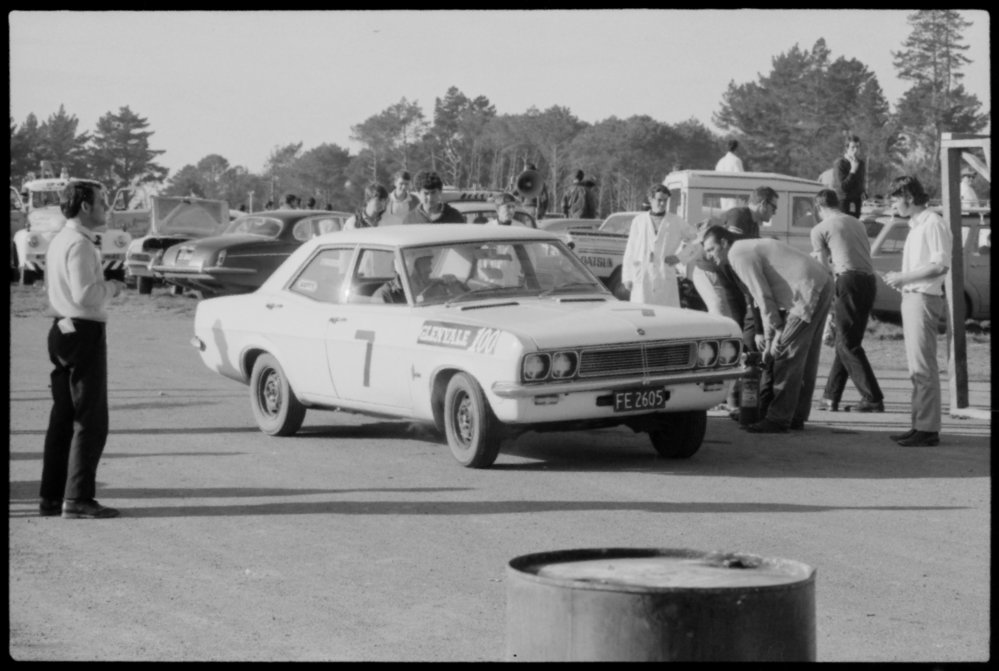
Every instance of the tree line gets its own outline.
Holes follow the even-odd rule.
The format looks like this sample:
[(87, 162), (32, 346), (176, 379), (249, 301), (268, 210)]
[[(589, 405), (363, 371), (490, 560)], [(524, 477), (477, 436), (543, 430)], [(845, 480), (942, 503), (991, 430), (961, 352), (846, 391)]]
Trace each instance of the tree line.
[(97, 178), (113, 189), (144, 182), (166, 183), (162, 193), (227, 199), (233, 207), (252, 200), (254, 211), (290, 192), (338, 210), (354, 210), (366, 185), (373, 181), (389, 185), (396, 170), (434, 170), (456, 188), (507, 189), (528, 162), (535, 165), (548, 185), (554, 207), (579, 168), (596, 181), (600, 214), (639, 208), (648, 187), (676, 168), (712, 169), (731, 139), (739, 140), (746, 169), (781, 173), (814, 179), (842, 154), (848, 135), (862, 137), (868, 165), (868, 194), (884, 194), (893, 175), (914, 174), (934, 192), (939, 191), (939, 145), (941, 132), (979, 132), (989, 124), (989, 112), (981, 113), (982, 103), (961, 85), (961, 68), (969, 62), (962, 36), (969, 23), (952, 9), (910, 13), (911, 33), (898, 52), (892, 52), (898, 77), (912, 83), (892, 111), (876, 77), (862, 61), (840, 57), (833, 60), (823, 38), (806, 50), (797, 45), (773, 58), (771, 71), (752, 82), (730, 83), (712, 120), (725, 133), (717, 134), (695, 118), (673, 125), (643, 115), (584, 123), (568, 107), (531, 108), (522, 114), (499, 114), (485, 95), (469, 96), (453, 86), (435, 100), (432, 117), (427, 119), (419, 103), (405, 98), (351, 127), (351, 138), (363, 148), (355, 154), (331, 142), (305, 150), (302, 142), (275, 147), (258, 175), (214, 152), (170, 175), (155, 159), (164, 151), (150, 148), (149, 121), (125, 106), (100, 118), (94, 131), (78, 133), (78, 120), (63, 108), (40, 124), (32, 113), (20, 126), (11, 117), (11, 177), (23, 176), (43, 159), (74, 174)]

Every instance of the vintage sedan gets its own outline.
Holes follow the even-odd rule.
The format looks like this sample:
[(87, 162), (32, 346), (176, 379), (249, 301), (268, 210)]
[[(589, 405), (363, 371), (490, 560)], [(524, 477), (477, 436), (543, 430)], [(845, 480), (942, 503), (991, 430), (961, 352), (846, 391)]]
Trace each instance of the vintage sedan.
[[(964, 313), (966, 318), (978, 320), (989, 320), (991, 315), (990, 294), (991, 241), (990, 208), (975, 208), (962, 212), (962, 245), (964, 268)], [(879, 229), (871, 244), (872, 263), (878, 276), (877, 292), (873, 310), (875, 315), (896, 315), (900, 314), (901, 294), (884, 282), (883, 275), (889, 271), (900, 271), (904, 244), (910, 230), (907, 217), (889, 215), (877, 219)]]
[[(442, 200), (459, 211), (464, 217), (466, 223), (477, 224), (483, 224), (496, 217), (496, 208), (491, 199), (501, 193), (500, 191), (445, 191), (442, 196)], [(513, 215), (514, 225), (520, 225), (532, 228), (537, 228), (537, 223), (532, 213), (533, 209), (518, 204)]]
[(194, 240), (171, 246), (164, 254), (160, 263), (153, 265), (152, 270), (170, 283), (186, 289), (198, 291), (204, 296), (245, 293), (257, 289), (284, 260), (304, 242), (318, 235), (340, 230), (351, 214), (343, 212), (312, 210), (276, 210), (243, 215), (230, 223), (222, 234)]
[(288, 436), (300, 429), (306, 409), (335, 409), (427, 423), (444, 434), (453, 456), (466, 467), (486, 468), (496, 459), (502, 443), (525, 431), (571, 430), (622, 425), (649, 434), (653, 448), (662, 456), (688, 458), (700, 448), (706, 429), (706, 410), (723, 401), (729, 381), (742, 376), (740, 331), (735, 321), (694, 311), (622, 302), (613, 297), (556, 235), (522, 227), (409, 225), (338, 232), (302, 244), (255, 293), (202, 300), (196, 308), (193, 343), (207, 368), (249, 386), (250, 404), (259, 428), (269, 435)]
[(230, 221), (228, 203), (224, 200), (206, 199), (187, 197), (152, 196), (151, 201), (150, 227), (147, 234), (131, 241), (126, 251), (125, 261), (126, 281), (133, 280), (140, 294), (149, 294), (155, 281), (159, 279), (152, 267), (160, 263), (165, 252), (169, 247), (184, 242), (219, 234)]

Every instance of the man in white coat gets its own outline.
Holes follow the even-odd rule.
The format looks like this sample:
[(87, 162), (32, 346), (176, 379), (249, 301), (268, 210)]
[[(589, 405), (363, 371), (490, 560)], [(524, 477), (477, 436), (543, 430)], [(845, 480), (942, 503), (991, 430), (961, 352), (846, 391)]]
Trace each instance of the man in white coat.
[(631, 292), (630, 297), (631, 302), (680, 307), (677, 265), (687, 263), (700, 256), (701, 250), (697, 230), (677, 215), (666, 213), (670, 192), (664, 185), (656, 185), (649, 189), (648, 198), (650, 210), (637, 215), (632, 222), (622, 262), (622, 284)]

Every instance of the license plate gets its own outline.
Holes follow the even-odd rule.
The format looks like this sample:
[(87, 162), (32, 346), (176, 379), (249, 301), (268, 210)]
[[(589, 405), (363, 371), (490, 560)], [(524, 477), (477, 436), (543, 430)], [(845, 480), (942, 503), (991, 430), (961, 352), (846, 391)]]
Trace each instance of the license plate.
[(669, 392), (661, 387), (643, 387), (632, 389), (614, 391), (614, 412), (664, 409), (669, 398)]

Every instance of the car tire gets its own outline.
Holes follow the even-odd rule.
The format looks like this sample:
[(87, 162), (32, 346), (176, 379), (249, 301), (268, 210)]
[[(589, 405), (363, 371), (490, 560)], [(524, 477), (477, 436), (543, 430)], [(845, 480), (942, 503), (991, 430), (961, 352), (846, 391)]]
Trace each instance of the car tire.
[(465, 373), (458, 373), (449, 380), (445, 393), (444, 410), (444, 425), (447, 442), (454, 457), (464, 466), (470, 468), (487, 468), (493, 464), (498, 456), (501, 440), (501, 426), (490, 408), (481, 388), (475, 380)]
[(33, 285), (36, 279), (36, 272), (26, 267), (20, 267), (20, 284), (26, 286)]
[(252, 409), (256, 422), (263, 433), (274, 436), (289, 436), (295, 434), (303, 422), (306, 409), (295, 395), (281, 366), (271, 354), (261, 354), (254, 363), (250, 384), (250, 396)]
[(138, 294), (146, 295), (152, 293), (153, 283), (153, 278), (144, 276), (139, 276), (136, 278)]
[(707, 420), (707, 411), (690, 411), (686, 412), (670, 413), (658, 419), (656, 428), (649, 431), (649, 436), (653, 447), (660, 456), (667, 458), (688, 458), (692, 456), (699, 450), (706, 432)]

